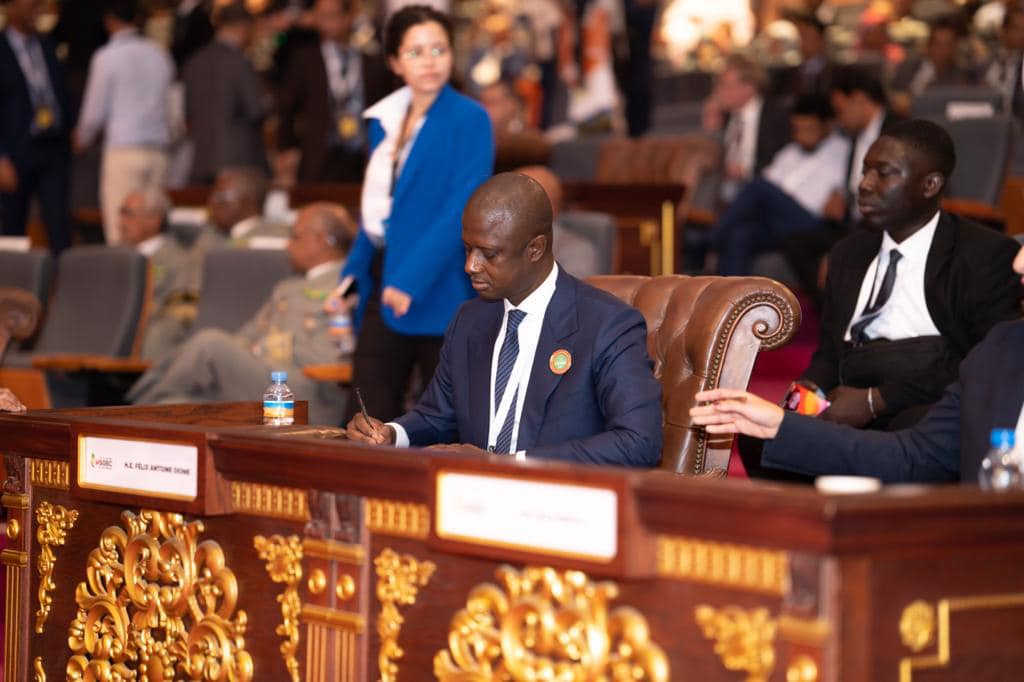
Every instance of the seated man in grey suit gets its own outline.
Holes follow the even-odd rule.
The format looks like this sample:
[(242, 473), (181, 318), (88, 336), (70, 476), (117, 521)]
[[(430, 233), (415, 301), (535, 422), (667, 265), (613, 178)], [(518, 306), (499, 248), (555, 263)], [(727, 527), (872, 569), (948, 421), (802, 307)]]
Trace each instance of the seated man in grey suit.
[(282, 281), (254, 317), (235, 333), (214, 329), (204, 329), (190, 338), (177, 352), (166, 356), (143, 375), (128, 394), (128, 399), (137, 404), (258, 400), (269, 382), (271, 371), (288, 371), (288, 383), (298, 400), (309, 400), (309, 423), (334, 425), (341, 422), (344, 411), (344, 394), (336, 384), (312, 381), (303, 375), (302, 366), (335, 362), (339, 353), (329, 334), (329, 320), (322, 307), (326, 296), (337, 283), (355, 229), (347, 212), (339, 205), (318, 203), (306, 207), (300, 214), (288, 244), (289, 258), (299, 275)]
[(143, 358), (152, 359), (160, 357), (174, 348), (184, 340), (196, 315), (201, 273), (201, 255), (168, 229), (167, 220), (171, 205), (167, 196), (159, 190), (136, 190), (128, 195), (122, 203), (119, 213), (120, 233), (125, 244), (134, 247), (149, 259), (151, 280), (150, 307), (141, 353)]
[(241, 166), (221, 169), (209, 196), (207, 208), (209, 222), (216, 231), (210, 230), (203, 233), (199, 239), (210, 247), (224, 244), (225, 237), (229, 246), (244, 248), (251, 247), (254, 238), (272, 237), (280, 239), (282, 248), (289, 234), (288, 225), (268, 221), (262, 216), (269, 184), (265, 173), (258, 168)]
[(612, 273), (612, 255), (617, 235), (617, 227), (613, 216), (603, 213), (572, 210), (562, 211), (563, 191), (561, 181), (553, 171), (543, 166), (527, 166), (516, 171), (534, 179), (543, 187), (548, 196), (554, 213), (553, 228), (553, 250), (556, 260), (571, 274), (579, 278)]

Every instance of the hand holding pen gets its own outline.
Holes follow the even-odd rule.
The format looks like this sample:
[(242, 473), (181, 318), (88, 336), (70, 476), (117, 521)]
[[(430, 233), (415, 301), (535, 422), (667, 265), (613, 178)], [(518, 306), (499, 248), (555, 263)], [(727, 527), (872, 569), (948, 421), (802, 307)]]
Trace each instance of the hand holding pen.
[(346, 434), (349, 439), (374, 444), (394, 445), (395, 441), (395, 432), (393, 428), (374, 418), (369, 415), (358, 387), (353, 390), (360, 407), (360, 412), (356, 414), (347, 426)]

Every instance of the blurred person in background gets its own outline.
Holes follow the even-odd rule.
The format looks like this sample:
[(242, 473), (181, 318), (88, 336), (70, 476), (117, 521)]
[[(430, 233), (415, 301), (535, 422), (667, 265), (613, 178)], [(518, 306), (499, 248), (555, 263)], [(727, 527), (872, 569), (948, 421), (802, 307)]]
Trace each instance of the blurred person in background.
[(945, 18), (934, 23), (931, 27), (924, 54), (912, 54), (897, 67), (890, 83), (890, 105), (893, 111), (902, 116), (909, 116), (913, 99), (919, 96), (926, 90), (933, 87), (969, 85), (971, 79), (968, 70), (961, 65), (960, 60), (961, 29), (957, 21), (951, 18)]
[(269, 112), (269, 98), (260, 79), (247, 58), (244, 51), (250, 40), (255, 19), (240, 0), (235, 0), (219, 7), (214, 15), (216, 37), (189, 60), (184, 69), (185, 113), (189, 136), (195, 145), (190, 180), (192, 184), (210, 185), (221, 169), (231, 166), (252, 166), (269, 171), (262, 135), (262, 125)]
[(406, 85), (366, 110), (372, 150), (362, 191), (361, 228), (344, 273), (355, 276), (360, 300), (357, 315), (359, 326), (352, 384), (360, 388), (370, 415), (388, 420), (404, 412), (404, 396), (415, 367), (424, 381), (429, 381), (437, 365), (444, 332), (460, 304), (474, 295), (463, 268), (464, 250), (461, 238), (461, 213), (471, 193), (491, 175), (494, 161), (494, 141), (490, 119), (480, 105), (458, 93), (448, 84), (452, 71), (451, 25), (448, 17), (427, 6), (411, 5), (393, 14), (385, 30), (385, 48), (389, 65)]
[(351, 43), (352, 29), (357, 9), (354, 0), (318, 0), (313, 8), (313, 19), (320, 38), (318, 42), (297, 47), (289, 59), (288, 70), (279, 93), (278, 156), (276, 166), (277, 177), (285, 186), (300, 182), (359, 182), (362, 178), (367, 145), (366, 126), (362, 117), (363, 110), (389, 92), (392, 82), (382, 58), (364, 52)]
[(269, 183), (267, 176), (261, 169), (254, 167), (226, 167), (219, 172), (208, 199), (207, 209), (208, 219), (217, 236), (209, 241), (222, 243), (225, 238), (231, 246), (247, 247), (252, 239), (257, 237), (288, 238), (289, 226), (265, 219), (263, 214)]
[(55, 255), (70, 245), (69, 191), (70, 175), (69, 132), (74, 124), (74, 114), (64, 74), (51, 42), (37, 34), (35, 27), (42, 4), (41, 0), (2, 0), (8, 26), (0, 36), (0, 221), (3, 235), (25, 235), (30, 201), (37, 197), (51, 248)]
[(983, 72), (983, 80), (984, 84), (1000, 92), (1003, 99), (1003, 112), (1021, 116), (1024, 112), (1024, 97), (1022, 97), (1022, 55), (1024, 55), (1024, 6), (1011, 2), (1006, 8), (999, 34), (999, 45), (992, 59)]
[(174, 65), (168, 52), (155, 42), (142, 36), (136, 25), (140, 18), (139, 6), (135, 0), (104, 0), (104, 22), (110, 37), (108, 43), (95, 54), (91, 64), (81, 113), (75, 133), (74, 148), (83, 152), (102, 132), (104, 146), (100, 184), (100, 199), (106, 243), (116, 246), (120, 241), (118, 212), (125, 196), (135, 189), (164, 188), (168, 164), (168, 149), (171, 139), (169, 116), (169, 93), (174, 74)]

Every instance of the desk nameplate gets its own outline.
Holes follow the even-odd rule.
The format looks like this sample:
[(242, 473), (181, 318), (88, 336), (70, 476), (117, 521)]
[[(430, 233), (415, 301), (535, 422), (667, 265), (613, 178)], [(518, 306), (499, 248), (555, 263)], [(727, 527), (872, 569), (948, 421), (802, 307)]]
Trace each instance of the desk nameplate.
[(540, 470), (489, 460), (473, 463), (436, 458), (432, 470), (431, 531), (428, 542), (441, 550), (484, 555), (501, 560), (534, 564), (571, 566), (597, 573), (622, 577), (654, 575), (654, 548), (652, 536), (639, 521), (634, 497), (627, 486), (598, 469), (580, 476), (578, 471)]
[(148, 439), (100, 436), (79, 434), (77, 446), (77, 481), (80, 488), (192, 502), (198, 496), (198, 450), (197, 445)]

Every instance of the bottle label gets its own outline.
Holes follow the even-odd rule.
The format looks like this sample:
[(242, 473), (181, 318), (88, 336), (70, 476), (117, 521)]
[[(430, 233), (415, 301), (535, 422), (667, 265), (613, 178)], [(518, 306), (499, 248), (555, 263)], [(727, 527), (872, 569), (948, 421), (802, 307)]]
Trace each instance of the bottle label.
[(264, 420), (285, 419), (293, 418), (294, 412), (294, 400), (264, 400), (263, 407)]

